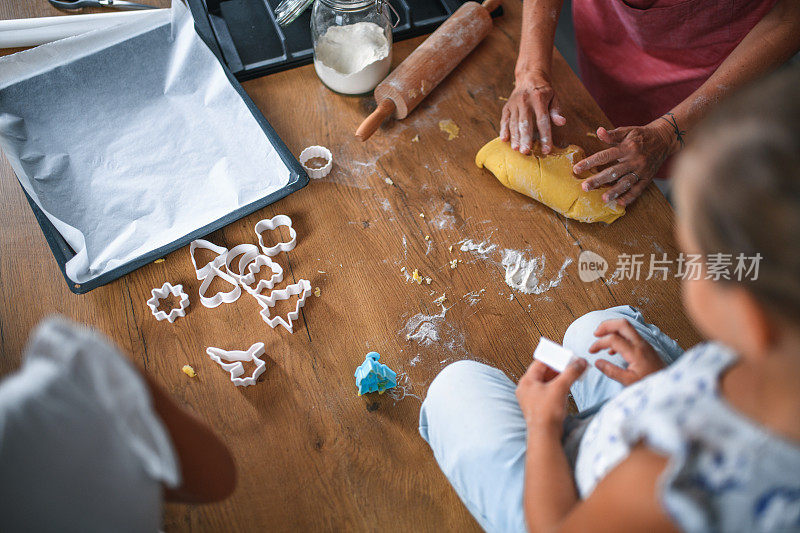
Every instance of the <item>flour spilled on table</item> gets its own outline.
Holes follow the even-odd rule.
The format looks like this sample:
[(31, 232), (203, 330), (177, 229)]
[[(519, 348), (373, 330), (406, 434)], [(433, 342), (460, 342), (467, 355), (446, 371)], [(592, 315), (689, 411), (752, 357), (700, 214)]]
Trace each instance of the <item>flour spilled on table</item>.
[(464, 301), (472, 307), (482, 300), (482, 296), (486, 289), (481, 289), (479, 290), (474, 290), (464, 295), (463, 298)]
[(445, 203), (442, 209), (436, 217), (431, 221), (434, 227), (441, 230), (454, 228), (456, 220), (455, 218), (453, 206), (449, 203)]
[(465, 239), (459, 242), (461, 251), (466, 252), (471, 252), (479, 256), (488, 257), (490, 253), (497, 248), (497, 244), (491, 244), (489, 240), (487, 239), (479, 243), (475, 243), (472, 239)]
[(542, 255), (527, 259), (523, 253), (516, 250), (507, 249), (503, 251), (502, 265), (505, 270), (505, 281), (507, 285), (526, 294), (540, 294), (560, 285), (563, 279), (565, 269), (574, 261), (570, 258), (566, 258), (555, 277), (548, 281), (540, 281), (546, 262), (546, 257)]
[(439, 333), (440, 326), (444, 323), (447, 310), (450, 310), (441, 305), (441, 313), (434, 315), (426, 315), (422, 313), (418, 313), (409, 319), (401, 332), (404, 332), (407, 340), (413, 340), (424, 346), (439, 342), (440, 338)]

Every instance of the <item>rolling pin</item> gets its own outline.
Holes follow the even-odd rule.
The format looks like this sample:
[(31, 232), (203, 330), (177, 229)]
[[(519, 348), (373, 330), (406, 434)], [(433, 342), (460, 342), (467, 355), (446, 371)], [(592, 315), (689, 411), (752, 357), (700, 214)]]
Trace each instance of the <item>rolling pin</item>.
[(367, 140), (377, 129), (384, 120), (393, 114), (398, 119), (403, 119), (483, 40), (492, 28), (492, 20), (490, 12), (501, 6), (502, 0), (485, 0), (482, 4), (472, 1), (466, 2), (457, 10), (389, 75), (375, 88), (374, 95), (378, 105), (376, 110), (362, 122), (356, 132), (356, 137), (362, 141)]

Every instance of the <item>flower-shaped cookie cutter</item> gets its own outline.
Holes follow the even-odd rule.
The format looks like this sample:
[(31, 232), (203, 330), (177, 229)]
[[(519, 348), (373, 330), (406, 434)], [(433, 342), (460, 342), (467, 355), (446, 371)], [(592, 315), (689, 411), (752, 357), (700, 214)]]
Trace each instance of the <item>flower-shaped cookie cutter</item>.
[[(285, 215), (278, 215), (270, 219), (263, 219), (256, 224), (254, 229), (260, 246), (264, 255), (272, 257), (281, 252), (289, 252), (296, 246), (297, 240), (297, 234), (292, 225), (291, 219)], [(287, 226), (289, 231), (290, 240), (286, 242), (282, 242), (272, 247), (267, 247), (263, 241), (262, 233), (267, 230), (274, 230), (280, 226)]]
[[(206, 240), (198, 239), (199, 240), (192, 241), (189, 248), (191, 260), (196, 272), (196, 276), (198, 280), (201, 280), (208, 276), (214, 268), (218, 268), (224, 264), (228, 250), (221, 246), (216, 245)], [(195, 252), (197, 248), (207, 249), (219, 255), (201, 268), (198, 268), (196, 263)]]
[[(275, 285), (283, 280), (283, 269), (278, 263), (274, 262), (266, 255), (258, 255), (247, 265), (247, 273), (241, 276), (239, 281), (248, 292), (253, 295), (260, 295), (262, 291), (266, 289), (271, 290)], [(270, 279), (260, 279), (255, 286), (251, 286), (255, 281), (255, 277), (261, 270), (265, 266), (269, 267), (272, 272)]]
[[(329, 149), (324, 146), (314, 145), (304, 149), (299, 156), (298, 160), (311, 179), (320, 179), (328, 175), (332, 168), (333, 158)], [(316, 168), (310, 167), (306, 164), (311, 160), (316, 158), (324, 159), (327, 162), (322, 167)]]
[[(209, 273), (204, 277), (199, 289), (199, 295), (202, 305), (208, 308), (213, 308), (217, 307), (223, 303), (231, 303), (237, 300), (241, 294), (241, 288), (237, 281), (233, 277), (214, 266)], [(218, 276), (232, 285), (233, 289), (227, 292), (219, 292), (210, 297), (206, 297), (205, 294), (209, 287), (213, 279)]]
[[(264, 343), (258, 342), (252, 345), (245, 351), (233, 350), (229, 351), (214, 347), (208, 347), (206, 352), (213, 361), (217, 363), (230, 374), (232, 383), (237, 386), (246, 386), (255, 385), (257, 380), (264, 372), (266, 368), (266, 362), (258, 357), (264, 354)], [(242, 378), (244, 371), (243, 362), (253, 361), (256, 365), (252, 376)]]
[[(242, 277), (246, 275), (246, 268), (257, 256), (261, 255), (258, 247), (252, 244), (240, 244), (230, 249), (226, 254), (224, 262), (225, 272), (236, 280), (237, 282), (242, 283)], [(234, 259), (241, 254), (238, 266), (239, 270), (238, 273), (234, 272), (231, 266)]]
[[(293, 322), (299, 318), (300, 310), (305, 304), (307, 298), (311, 291), (311, 284), (309, 280), (301, 279), (298, 283), (288, 286), (282, 290), (273, 290), (269, 296), (258, 295), (254, 295), (262, 307), (260, 314), (263, 320), (273, 329), (279, 324), (283, 326), (291, 333), (293, 333)], [(294, 295), (299, 295), (295, 310), (289, 312), (287, 316), (288, 322), (280, 316), (270, 317), (270, 308), (275, 307), (277, 300), (287, 300)]]
[[(152, 296), (146, 303), (150, 308), (155, 318), (159, 321), (166, 320), (172, 323), (179, 317), (184, 317), (186, 313), (186, 309), (189, 305), (189, 299), (187, 294), (183, 291), (183, 287), (179, 284), (174, 286), (166, 281), (161, 288), (153, 288), (151, 292)], [(180, 298), (179, 307), (171, 309), (169, 313), (158, 309), (160, 299), (167, 298), (170, 294), (176, 297)]]

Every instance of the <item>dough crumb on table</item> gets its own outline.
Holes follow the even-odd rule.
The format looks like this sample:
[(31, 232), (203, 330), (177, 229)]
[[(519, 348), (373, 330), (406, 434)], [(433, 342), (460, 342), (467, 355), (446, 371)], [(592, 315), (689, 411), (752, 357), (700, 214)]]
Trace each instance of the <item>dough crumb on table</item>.
[(447, 119), (439, 121), (439, 126), (440, 130), (448, 134), (448, 141), (453, 140), (459, 136), (460, 130), (459, 126), (451, 119)]
[(182, 367), (182, 372), (191, 378), (193, 378), (197, 376), (196, 372), (195, 371), (191, 366), (187, 364)]

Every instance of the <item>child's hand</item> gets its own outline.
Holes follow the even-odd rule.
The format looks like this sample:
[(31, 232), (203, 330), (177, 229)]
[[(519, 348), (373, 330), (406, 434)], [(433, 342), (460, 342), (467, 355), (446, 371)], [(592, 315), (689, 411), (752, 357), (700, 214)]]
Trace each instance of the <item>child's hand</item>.
[(626, 369), (605, 360), (596, 361), (595, 366), (606, 376), (627, 386), (649, 375), (662, 369), (666, 366), (650, 344), (645, 341), (628, 321), (624, 319), (607, 320), (600, 324), (594, 334), (599, 338), (589, 349), (589, 353), (596, 353), (604, 349), (608, 349), (610, 354), (619, 353), (628, 364)]
[(552, 376), (552, 370), (543, 363), (537, 360), (532, 363), (519, 381), (516, 391), (517, 399), (529, 428), (534, 427), (545, 427), (550, 430), (555, 430), (559, 435), (566, 415), (566, 400), (570, 387), (582, 374), (588, 365), (584, 359), (578, 359), (569, 365), (562, 373)]

